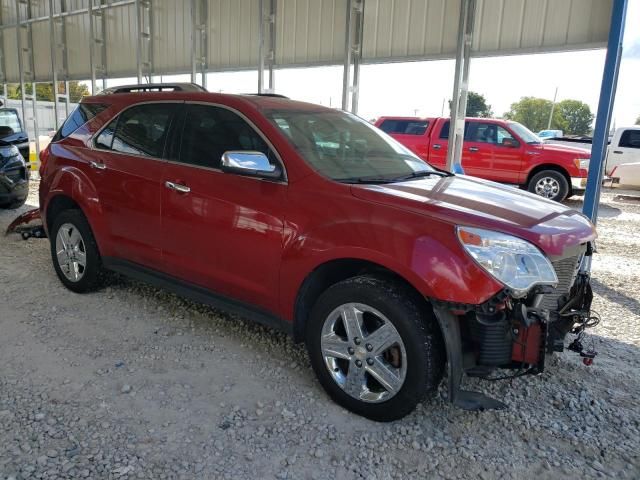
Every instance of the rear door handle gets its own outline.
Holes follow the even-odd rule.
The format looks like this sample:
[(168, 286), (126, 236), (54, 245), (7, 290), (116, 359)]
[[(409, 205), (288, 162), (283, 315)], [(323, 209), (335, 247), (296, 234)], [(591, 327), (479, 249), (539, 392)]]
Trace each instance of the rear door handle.
[(479, 150), (479, 148), (477, 147), (469, 147), (469, 151), (474, 152), (480, 151)]
[(441, 145), (439, 144), (434, 144), (433, 147), (433, 149), (437, 150), (441, 149)]
[(94, 161), (90, 161), (90, 166), (95, 169), (100, 170), (104, 170), (106, 169), (106, 165), (103, 163), (96, 162)]
[(616, 154), (621, 154), (624, 152), (622, 151), (614, 150), (613, 153)]
[(169, 181), (165, 181), (165, 185), (168, 189), (176, 191), (180, 193), (189, 193), (191, 188), (185, 185), (184, 185)]

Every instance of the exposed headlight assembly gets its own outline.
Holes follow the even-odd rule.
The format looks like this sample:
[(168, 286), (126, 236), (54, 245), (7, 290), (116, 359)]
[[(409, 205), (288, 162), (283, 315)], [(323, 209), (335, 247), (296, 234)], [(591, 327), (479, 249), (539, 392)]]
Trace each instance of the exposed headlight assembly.
[(512, 290), (512, 294), (515, 298), (525, 296), (530, 288), (538, 284), (557, 286), (558, 280), (554, 269), (548, 258), (534, 245), (522, 239), (509, 235), (493, 231), (469, 227), (458, 226), (457, 231), (458, 237), (464, 248), (482, 268), (499, 281)]

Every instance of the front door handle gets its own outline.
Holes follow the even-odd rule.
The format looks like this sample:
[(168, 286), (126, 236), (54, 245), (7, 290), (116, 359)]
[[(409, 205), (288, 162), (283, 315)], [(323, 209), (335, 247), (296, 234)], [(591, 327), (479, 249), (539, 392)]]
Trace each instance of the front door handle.
[(434, 150), (439, 150), (441, 149), (441, 145), (439, 144), (434, 144), (433, 147)]
[(624, 151), (614, 150), (613, 153), (616, 154), (622, 154), (623, 152)]
[(95, 169), (100, 170), (104, 170), (106, 169), (106, 165), (103, 163), (96, 162), (94, 161), (90, 161), (90, 166)]
[(169, 189), (176, 191), (180, 193), (188, 193), (190, 192), (190, 188), (188, 186), (169, 181), (165, 181), (165, 186)]
[(469, 147), (469, 151), (474, 152), (480, 151), (479, 150), (479, 148), (477, 147)]

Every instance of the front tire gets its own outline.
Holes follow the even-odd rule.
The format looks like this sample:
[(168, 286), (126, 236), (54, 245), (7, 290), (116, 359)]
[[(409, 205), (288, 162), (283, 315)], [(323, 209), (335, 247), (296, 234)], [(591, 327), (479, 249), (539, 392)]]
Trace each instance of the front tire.
[(535, 194), (554, 201), (561, 202), (567, 198), (570, 190), (569, 183), (563, 174), (554, 170), (544, 170), (534, 175), (530, 180), (527, 186), (528, 191)]
[(102, 262), (96, 242), (89, 224), (83, 213), (79, 210), (74, 209), (63, 211), (55, 217), (51, 228), (50, 237), (51, 254), (54, 268), (61, 282), (69, 289), (77, 293), (91, 292), (100, 286), (103, 272)]
[(322, 294), (312, 309), (306, 334), (306, 342), (312, 365), (320, 383), (336, 403), (357, 414), (376, 421), (391, 421), (402, 418), (413, 410), (419, 402), (435, 392), (442, 378), (445, 360), (442, 340), (433, 313), (417, 293), (395, 281), (371, 276), (358, 276), (335, 284)]

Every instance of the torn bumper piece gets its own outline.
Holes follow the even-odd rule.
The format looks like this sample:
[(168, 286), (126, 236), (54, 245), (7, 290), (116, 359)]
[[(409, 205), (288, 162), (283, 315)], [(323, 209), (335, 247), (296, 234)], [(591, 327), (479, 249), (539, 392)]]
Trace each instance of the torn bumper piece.
[(12, 233), (18, 233), (26, 240), (31, 237), (38, 238), (46, 238), (46, 232), (44, 229), (41, 217), (40, 210), (36, 208), (26, 212), (17, 217), (8, 227), (5, 233), (5, 235)]

